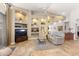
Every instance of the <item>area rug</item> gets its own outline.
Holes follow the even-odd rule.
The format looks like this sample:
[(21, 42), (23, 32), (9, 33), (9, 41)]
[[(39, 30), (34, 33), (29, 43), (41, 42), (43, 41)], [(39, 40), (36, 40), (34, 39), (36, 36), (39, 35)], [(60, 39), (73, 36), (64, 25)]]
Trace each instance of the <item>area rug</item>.
[(36, 45), (35, 50), (45, 50), (58, 48), (58, 46), (53, 44), (54, 43), (51, 43), (47, 41), (43, 42), (37, 41)]

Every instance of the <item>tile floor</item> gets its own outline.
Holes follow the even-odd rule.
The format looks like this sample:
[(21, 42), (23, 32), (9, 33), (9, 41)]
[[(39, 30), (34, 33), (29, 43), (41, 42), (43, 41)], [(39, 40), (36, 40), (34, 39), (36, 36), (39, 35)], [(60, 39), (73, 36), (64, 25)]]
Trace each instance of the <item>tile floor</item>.
[(19, 43), (18, 43), (15, 45), (16, 47), (12, 54), (9, 56), (78, 56), (79, 54), (79, 40), (75, 40), (65, 41), (65, 43), (61, 45), (55, 45), (47, 41), (45, 42), (47, 43), (41, 44), (37, 41), (39, 40), (30, 40), (26, 41), (23, 42)]

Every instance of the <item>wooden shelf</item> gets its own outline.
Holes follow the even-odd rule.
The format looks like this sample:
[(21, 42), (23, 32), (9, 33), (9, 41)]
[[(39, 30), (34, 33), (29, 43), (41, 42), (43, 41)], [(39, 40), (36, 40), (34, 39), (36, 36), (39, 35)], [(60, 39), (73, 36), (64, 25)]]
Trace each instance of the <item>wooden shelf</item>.
[(17, 23), (22, 24), (26, 24), (28, 23), (20, 22), (14, 22)]
[(40, 33), (38, 32), (30, 32), (33, 33)]

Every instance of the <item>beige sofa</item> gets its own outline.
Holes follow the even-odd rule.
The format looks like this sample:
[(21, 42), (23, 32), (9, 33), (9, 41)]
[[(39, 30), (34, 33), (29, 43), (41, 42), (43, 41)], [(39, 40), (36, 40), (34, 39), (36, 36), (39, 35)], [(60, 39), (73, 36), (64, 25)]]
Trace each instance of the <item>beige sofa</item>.
[(64, 42), (64, 33), (60, 31), (56, 32), (53, 32), (51, 36), (51, 34), (48, 35), (49, 39), (48, 40), (54, 44), (58, 45), (59, 44), (63, 44)]

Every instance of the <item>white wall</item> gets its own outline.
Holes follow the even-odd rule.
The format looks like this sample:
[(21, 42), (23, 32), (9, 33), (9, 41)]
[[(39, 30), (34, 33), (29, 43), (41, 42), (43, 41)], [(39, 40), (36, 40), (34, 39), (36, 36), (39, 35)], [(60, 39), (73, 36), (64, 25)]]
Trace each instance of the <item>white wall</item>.
[(0, 12), (4, 14), (5, 14), (6, 10), (6, 7), (4, 3), (0, 3)]
[(72, 28), (71, 32), (74, 33), (74, 40), (76, 40), (76, 26), (75, 26), (78, 22), (75, 21), (78, 19), (79, 19), (79, 8), (76, 8), (76, 9), (72, 11), (69, 19), (70, 24), (70, 28)]

